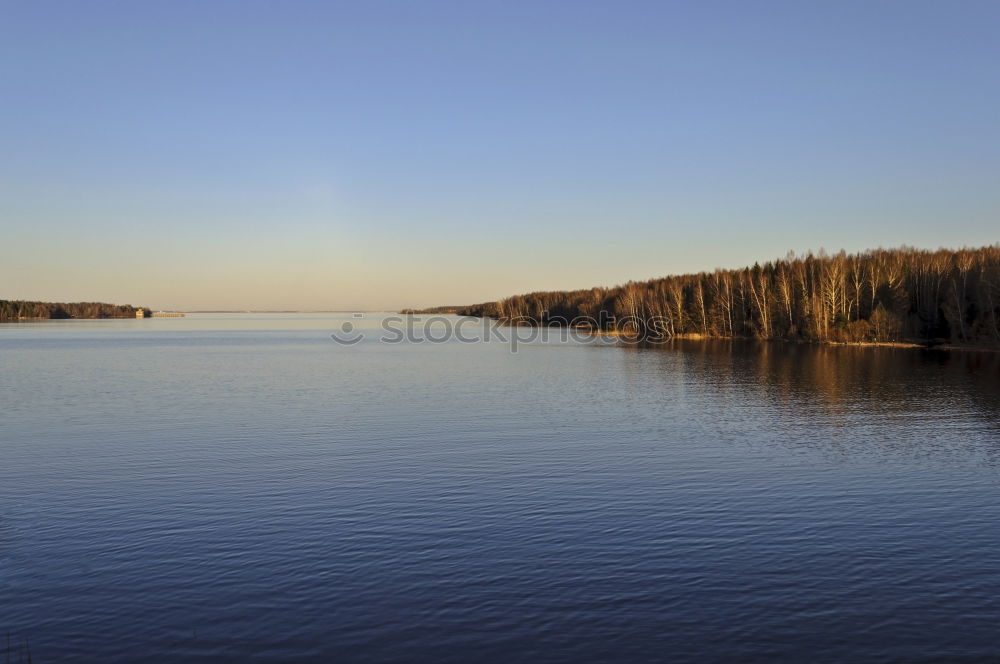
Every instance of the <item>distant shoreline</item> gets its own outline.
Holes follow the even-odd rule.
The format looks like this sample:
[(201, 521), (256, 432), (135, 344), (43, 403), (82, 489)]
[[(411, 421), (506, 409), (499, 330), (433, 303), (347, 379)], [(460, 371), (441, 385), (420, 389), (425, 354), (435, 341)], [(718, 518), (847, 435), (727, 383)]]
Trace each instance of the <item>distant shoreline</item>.
[(409, 308), (403, 309), (398, 312), (401, 315), (413, 315), (436, 314), (457, 314), (462, 310), (468, 308), (467, 305), (461, 305), (459, 306), (443, 306), (419, 309)]
[(144, 318), (152, 315), (152, 310), (146, 307), (137, 307), (129, 304), (121, 305), (98, 302), (50, 302), (19, 300), (0, 300), (0, 321), (60, 319), (111, 319)]

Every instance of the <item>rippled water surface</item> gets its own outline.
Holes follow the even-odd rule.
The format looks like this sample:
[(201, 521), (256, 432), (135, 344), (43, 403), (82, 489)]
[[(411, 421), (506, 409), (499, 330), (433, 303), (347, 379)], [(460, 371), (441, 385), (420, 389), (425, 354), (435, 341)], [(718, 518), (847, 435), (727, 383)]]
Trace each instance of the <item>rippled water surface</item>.
[(378, 343), (376, 334), (353, 346), (336, 345), (329, 337), (350, 315), (206, 315), (138, 321), (56, 321), (0, 326), (0, 629), (29, 642), (33, 661), (550, 661), (878, 661), (1000, 658), (1000, 361), (997, 354), (719, 342), (680, 342), (653, 350), (556, 341), (524, 343), (513, 354), (506, 343)]

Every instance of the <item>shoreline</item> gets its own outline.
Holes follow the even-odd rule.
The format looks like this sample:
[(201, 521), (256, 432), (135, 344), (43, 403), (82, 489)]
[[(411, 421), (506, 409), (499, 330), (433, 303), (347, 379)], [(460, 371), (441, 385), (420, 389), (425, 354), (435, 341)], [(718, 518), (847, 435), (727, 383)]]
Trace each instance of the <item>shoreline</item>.
[[(705, 341), (716, 340), (725, 340), (774, 342), (818, 346), (860, 347), (883, 348), (914, 349), (928, 350), (985, 352), (996, 353), (1000, 352), (1000, 348), (981, 346), (968, 346), (952, 344), (931, 344), (908, 341), (886, 341), (882, 342), (872, 341), (847, 342), (843, 341), (814, 341), (799, 339), (715, 336), (698, 333), (684, 333), (672, 335), (667, 341), (678, 340)], [(617, 330), (595, 330), (584, 327), (577, 327), (573, 329), (585, 331), (596, 336), (618, 337), (627, 336), (624, 332)]]
[[(88, 317), (79, 317), (75, 316), (65, 317), (52, 317), (48, 316), (34, 317), (0, 318), (0, 323), (5, 323), (27, 321), (69, 320), (130, 320), (135, 319), (142, 320), (133, 315), (131, 316), (110, 316)], [(150, 318), (153, 316), (144, 316), (144, 318)]]

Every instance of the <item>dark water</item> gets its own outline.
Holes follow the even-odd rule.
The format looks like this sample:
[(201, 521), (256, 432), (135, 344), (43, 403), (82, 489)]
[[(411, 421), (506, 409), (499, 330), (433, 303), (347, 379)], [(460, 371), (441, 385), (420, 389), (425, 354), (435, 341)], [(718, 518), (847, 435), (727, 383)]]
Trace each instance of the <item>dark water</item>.
[(66, 322), (0, 326), (0, 630), (29, 640), (33, 661), (714, 661), (893, 661), (1000, 658), (1000, 359), (995, 354), (694, 342), (647, 350), (549, 342), (526, 344), (513, 355), (506, 344), (333, 344), (328, 335), (344, 317), (312, 316), (205, 316), (174, 320)]

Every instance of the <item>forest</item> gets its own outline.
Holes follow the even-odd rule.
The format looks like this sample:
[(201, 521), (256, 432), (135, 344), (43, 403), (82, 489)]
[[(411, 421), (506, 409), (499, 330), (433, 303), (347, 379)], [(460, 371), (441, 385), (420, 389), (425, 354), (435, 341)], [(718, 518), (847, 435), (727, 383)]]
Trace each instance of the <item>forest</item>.
[[(30, 301), (0, 300), (0, 321), (24, 319), (57, 319), (80, 318), (92, 319), (107, 318), (134, 318), (139, 308), (128, 305), (117, 305), (97, 302), (57, 303)], [(142, 309), (148, 317), (151, 313), (149, 309)]]
[(925, 250), (911, 248), (879, 249), (852, 254), (844, 252), (797, 255), (790, 253), (785, 258), (740, 269), (724, 269), (627, 283), (616, 287), (570, 291), (536, 292), (463, 308), (459, 314), (494, 318), (514, 324), (583, 326), (605, 331), (664, 337), (699, 336), (722, 338), (744, 337), (842, 343), (879, 343), (902, 342), (1000, 347), (1000, 244), (976, 248)]

